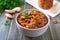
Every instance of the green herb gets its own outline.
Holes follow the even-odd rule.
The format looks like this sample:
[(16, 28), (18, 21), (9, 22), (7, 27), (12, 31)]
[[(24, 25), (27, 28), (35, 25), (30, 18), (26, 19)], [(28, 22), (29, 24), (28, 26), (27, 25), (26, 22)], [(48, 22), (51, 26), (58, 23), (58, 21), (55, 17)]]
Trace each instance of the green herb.
[(12, 9), (16, 7), (21, 6), (23, 5), (23, 1), (21, 0), (0, 0), (0, 11), (6, 9)]
[(6, 20), (4, 24), (6, 25), (4, 26), (9, 26), (10, 25), (10, 21), (8, 20)]
[(26, 16), (29, 16), (31, 14), (28, 12), (24, 12), (25, 17)]

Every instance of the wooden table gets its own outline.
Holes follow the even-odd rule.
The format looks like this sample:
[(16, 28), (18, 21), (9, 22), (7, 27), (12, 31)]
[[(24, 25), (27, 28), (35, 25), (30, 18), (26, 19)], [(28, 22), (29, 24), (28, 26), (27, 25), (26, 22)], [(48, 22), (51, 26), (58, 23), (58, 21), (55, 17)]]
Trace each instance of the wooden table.
[[(0, 40), (60, 40), (60, 14), (55, 17), (51, 19), (51, 22), (47, 31), (42, 35), (41, 36), (32, 38), (33, 37), (26, 37), (23, 35), (22, 34), (17, 28), (17, 26), (15, 22), (16, 15), (16, 13), (14, 16), (15, 18), (12, 20), (7, 19), (12, 23), (8, 26), (5, 26), (4, 23), (7, 18), (6, 18), (4, 14), (5, 14), (4, 12), (1, 16), (0, 14)], [(35, 8), (30, 5), (26, 3), (25, 4), (22, 8), (25, 9), (32, 9)], [(53, 23), (54, 20), (58, 20), (58, 23), (56, 24)]]

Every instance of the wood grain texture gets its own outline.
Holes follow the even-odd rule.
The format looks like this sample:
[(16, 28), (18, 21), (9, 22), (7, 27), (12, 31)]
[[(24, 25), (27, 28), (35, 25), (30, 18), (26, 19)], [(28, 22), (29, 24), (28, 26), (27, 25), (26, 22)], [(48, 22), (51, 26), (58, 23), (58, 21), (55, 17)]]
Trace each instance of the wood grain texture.
[[(6, 40), (6, 38), (7, 38), (10, 26), (9, 24), (9, 26), (5, 26), (4, 24), (7, 19), (5, 16), (5, 13), (2, 13), (0, 16), (0, 40)], [(11, 22), (9, 19), (8, 20)]]
[[(47, 31), (42, 35), (41, 36), (32, 38), (24, 36), (23, 34), (22, 36), (21, 30), (20, 32), (17, 28), (17, 26), (15, 22), (16, 14), (15, 17), (12, 21), (10, 20), (9, 20), (11, 23), (12, 24), (6, 27), (4, 24), (5, 20), (7, 19), (4, 14), (5, 14), (4, 12), (1, 16), (0, 14), (0, 40), (60, 40), (60, 14), (56, 16), (56, 17), (51, 19), (51, 22), (49, 27)], [(25, 4), (22, 8), (25, 9), (36, 9), (30, 5), (26, 3)], [(53, 22), (56, 18), (58, 20), (58, 24), (53, 24)], [(60, 1), (60, 0), (59, 0), (59, 1)]]
[[(51, 24), (50, 29), (54, 40), (60, 40), (60, 14), (58, 15), (54, 18), (52, 18), (51, 22), (50, 26)], [(56, 24), (52, 23), (55, 21), (53, 20), (57, 20), (59, 22)]]

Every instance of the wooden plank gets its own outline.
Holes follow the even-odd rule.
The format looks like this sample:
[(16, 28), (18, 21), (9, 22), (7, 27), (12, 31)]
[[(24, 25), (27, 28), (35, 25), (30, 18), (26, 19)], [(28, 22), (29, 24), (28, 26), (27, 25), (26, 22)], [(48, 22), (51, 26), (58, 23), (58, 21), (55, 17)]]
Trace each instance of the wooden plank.
[[(60, 40), (60, 14), (58, 15), (54, 18), (51, 20), (51, 25), (50, 29), (54, 40)], [(59, 22), (56, 24), (52, 23), (55, 21), (53, 20), (57, 20)]]
[[(9, 26), (5, 26), (4, 24), (7, 19), (5, 16), (5, 13), (2, 13), (0, 16), (0, 40), (6, 40), (6, 38), (7, 38), (10, 26), (9, 24)], [(11, 22), (9, 19), (8, 20)]]

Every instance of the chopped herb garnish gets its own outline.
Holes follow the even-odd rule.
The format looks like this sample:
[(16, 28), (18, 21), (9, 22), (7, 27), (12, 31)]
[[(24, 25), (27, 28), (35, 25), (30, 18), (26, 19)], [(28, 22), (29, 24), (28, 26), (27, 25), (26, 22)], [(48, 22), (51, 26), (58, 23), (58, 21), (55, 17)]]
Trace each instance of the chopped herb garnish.
[(25, 17), (26, 16), (29, 16), (31, 14), (28, 12), (24, 12)]
[(9, 26), (10, 25), (10, 21), (8, 20), (6, 20), (4, 24), (6, 25), (4, 26)]

